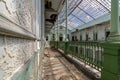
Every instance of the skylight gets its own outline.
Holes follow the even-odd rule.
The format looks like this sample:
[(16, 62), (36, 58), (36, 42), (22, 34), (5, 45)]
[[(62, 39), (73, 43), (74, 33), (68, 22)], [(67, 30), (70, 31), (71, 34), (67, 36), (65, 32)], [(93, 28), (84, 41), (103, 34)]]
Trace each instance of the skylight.
[[(106, 14), (110, 14), (111, 4), (111, 0), (68, 0), (68, 29), (72, 30), (73, 29), (77, 28), (77, 27), (87, 23)], [(66, 11), (66, 4), (64, 4), (64, 6), (60, 13), (58, 17), (59, 19), (59, 24), (63, 24), (63, 22), (65, 27)]]

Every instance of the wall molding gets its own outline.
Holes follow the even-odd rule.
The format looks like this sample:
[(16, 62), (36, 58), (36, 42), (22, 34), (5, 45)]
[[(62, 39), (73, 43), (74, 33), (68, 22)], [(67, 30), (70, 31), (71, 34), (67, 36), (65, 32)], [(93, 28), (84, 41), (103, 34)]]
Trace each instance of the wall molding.
[(17, 37), (25, 38), (32, 39), (36, 39), (35, 33), (34, 35), (32, 32), (31, 32), (27, 30), (21, 26), (15, 23), (7, 18), (1, 14), (0, 15), (0, 33), (1, 35), (5, 35)]

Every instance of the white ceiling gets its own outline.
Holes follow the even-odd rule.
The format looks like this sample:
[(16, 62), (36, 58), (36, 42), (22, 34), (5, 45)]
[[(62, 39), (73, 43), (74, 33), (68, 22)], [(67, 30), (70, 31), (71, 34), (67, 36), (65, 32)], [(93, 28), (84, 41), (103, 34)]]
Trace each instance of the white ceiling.
[[(45, 12), (45, 19), (50, 19), (50, 16), (53, 14), (58, 14), (61, 10), (64, 4), (64, 0), (46, 0), (45, 2), (46, 4), (46, 1), (51, 1), (52, 3), (52, 9), (46, 9)], [(48, 30), (49, 32), (50, 30), (53, 25), (52, 25), (47, 21), (45, 22), (46, 26), (45, 24), (46, 27), (45, 29), (47, 34)], [(49, 23), (49, 24), (48, 25), (48, 23)]]

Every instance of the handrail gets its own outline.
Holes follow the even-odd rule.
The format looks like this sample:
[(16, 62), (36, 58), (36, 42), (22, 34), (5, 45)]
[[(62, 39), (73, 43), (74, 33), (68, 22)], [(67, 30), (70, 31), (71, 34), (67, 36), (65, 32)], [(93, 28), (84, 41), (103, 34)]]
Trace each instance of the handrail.
[(102, 65), (102, 55), (104, 48), (103, 50), (102, 46), (100, 42), (91, 42), (93, 41), (89, 42), (85, 42), (87, 41), (81, 42), (74, 42), (76, 41), (72, 42), (57, 42), (51, 41), (50, 44), (51, 45), (57, 48), (61, 49), (67, 54), (69, 54), (77, 58), (85, 63), (85, 64), (90, 66), (94, 68), (99, 71), (101, 71)]

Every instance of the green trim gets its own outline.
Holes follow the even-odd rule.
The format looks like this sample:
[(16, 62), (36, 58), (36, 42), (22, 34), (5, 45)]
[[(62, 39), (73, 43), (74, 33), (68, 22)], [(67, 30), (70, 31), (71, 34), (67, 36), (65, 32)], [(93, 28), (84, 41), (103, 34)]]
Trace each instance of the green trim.
[(108, 41), (116, 41), (120, 40), (120, 32), (119, 19), (119, 0), (111, 0), (111, 18), (110, 25), (111, 23), (110, 30), (110, 36), (108, 37)]
[(68, 36), (68, 0), (66, 0), (66, 35), (65, 33), (66, 36), (65, 41), (69, 40), (68, 39), (67, 34)]

